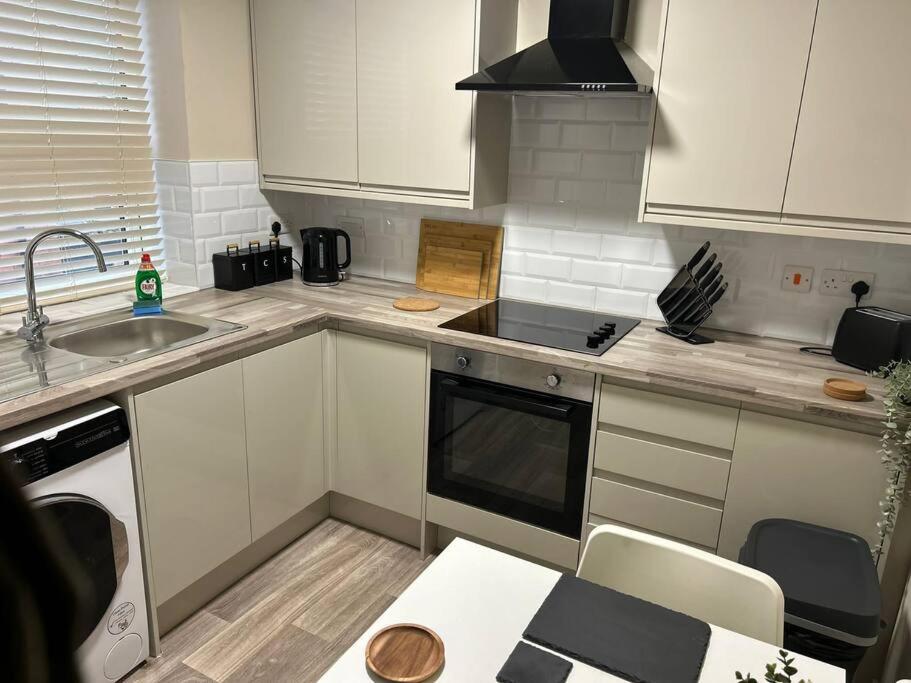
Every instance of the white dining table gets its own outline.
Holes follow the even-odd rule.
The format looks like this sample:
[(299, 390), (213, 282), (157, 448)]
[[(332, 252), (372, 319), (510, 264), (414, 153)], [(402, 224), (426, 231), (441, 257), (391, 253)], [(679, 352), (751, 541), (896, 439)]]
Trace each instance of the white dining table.
[[(444, 683), (469, 683), (492, 681), (522, 636), (524, 630), (561, 575), (558, 571), (461, 539), (455, 539), (401, 595), (334, 664), (320, 680), (324, 683), (355, 683), (361, 681), (382, 681), (368, 670), (364, 661), (367, 642), (379, 629), (397, 623), (416, 623), (432, 628), (441, 638), (445, 648), (445, 663), (441, 671), (429, 680)], [(749, 672), (759, 681), (764, 681), (765, 665), (777, 659), (779, 647), (710, 624), (712, 634), (699, 680), (703, 683), (735, 683), (735, 671)], [(845, 674), (842, 669), (801, 655), (794, 655), (799, 674), (794, 679), (810, 679), (815, 683), (845, 683)], [(624, 680), (566, 656), (574, 664), (567, 683), (610, 683)]]

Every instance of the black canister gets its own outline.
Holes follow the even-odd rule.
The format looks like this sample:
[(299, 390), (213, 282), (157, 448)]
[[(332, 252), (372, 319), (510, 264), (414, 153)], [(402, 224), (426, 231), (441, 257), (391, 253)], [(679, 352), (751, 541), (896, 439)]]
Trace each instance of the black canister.
[(241, 252), (237, 244), (227, 244), (226, 251), (213, 254), (212, 259), (214, 275), (214, 286), (220, 289), (235, 291), (253, 287), (255, 283), (253, 255), (248, 252)]
[(254, 240), (249, 243), (248, 250), (253, 260), (254, 282), (257, 286), (275, 282), (276, 278), (275, 259), (272, 251), (261, 249), (259, 240)]
[(274, 236), (269, 239), (270, 250), (273, 254), (273, 259), (275, 270), (275, 280), (280, 281), (290, 279), (293, 277), (292, 247), (280, 244), (278, 236)]

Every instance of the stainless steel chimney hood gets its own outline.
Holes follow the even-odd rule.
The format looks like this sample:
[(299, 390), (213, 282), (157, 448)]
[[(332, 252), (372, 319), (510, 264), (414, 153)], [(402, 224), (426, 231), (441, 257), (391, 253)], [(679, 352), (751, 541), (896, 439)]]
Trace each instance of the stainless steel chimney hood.
[(616, 36), (622, 35), (626, 22), (626, 2), (622, 0), (551, 0), (547, 38), (456, 83), (456, 90), (521, 94), (586, 95), (629, 95), (650, 93), (652, 88), (652, 71), (639, 56)]

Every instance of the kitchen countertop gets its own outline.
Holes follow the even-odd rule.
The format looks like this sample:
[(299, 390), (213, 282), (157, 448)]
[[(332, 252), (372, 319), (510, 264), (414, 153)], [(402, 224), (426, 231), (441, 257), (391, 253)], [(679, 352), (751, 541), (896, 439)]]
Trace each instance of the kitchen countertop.
[[(436, 326), (486, 302), (421, 292), (410, 284), (356, 277), (334, 288), (310, 288), (295, 279), (239, 292), (208, 289), (165, 299), (167, 309), (212, 317), (247, 326), (221, 337), (106, 370), (0, 403), (0, 430), (96, 398), (267, 342), (291, 335), (302, 326), (322, 322), (350, 323), (369, 330), (516, 356), (540, 362), (596, 372), (610, 379), (631, 381), (657, 387), (679, 389), (740, 401), (745, 405), (775, 408), (801, 415), (849, 421), (867, 427), (876, 427), (881, 420), (883, 382), (828, 358), (798, 353), (800, 343), (714, 330), (715, 345), (691, 346), (655, 331), (659, 323), (646, 320), (600, 357), (441, 329)], [(56, 323), (129, 305), (129, 295), (121, 294), (47, 308), (47, 314)], [(849, 376), (868, 384), (870, 399), (860, 402), (837, 401), (822, 393), (823, 380), (831, 376)], [(412, 313), (395, 310), (391, 301), (402, 296), (428, 296), (441, 301), (440, 309), (427, 313)], [(0, 345), (13, 343), (19, 315), (9, 315), (0, 321)]]

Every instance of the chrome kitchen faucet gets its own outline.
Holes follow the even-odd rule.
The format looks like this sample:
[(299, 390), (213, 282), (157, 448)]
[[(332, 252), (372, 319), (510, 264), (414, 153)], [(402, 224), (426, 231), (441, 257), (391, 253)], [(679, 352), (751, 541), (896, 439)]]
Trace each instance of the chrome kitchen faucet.
[(16, 333), (21, 338), (28, 341), (41, 340), (43, 328), (49, 323), (49, 319), (43, 312), (43, 307), (37, 306), (37, 297), (35, 289), (35, 280), (33, 258), (38, 245), (46, 238), (53, 235), (61, 235), (75, 237), (86, 243), (91, 249), (95, 255), (99, 272), (106, 272), (107, 268), (101, 250), (95, 241), (85, 234), (77, 230), (69, 228), (53, 228), (42, 232), (31, 239), (26, 248), (24, 256), (24, 263), (28, 308), (27, 314), (22, 318), (23, 325)]

